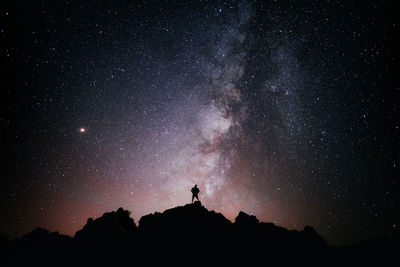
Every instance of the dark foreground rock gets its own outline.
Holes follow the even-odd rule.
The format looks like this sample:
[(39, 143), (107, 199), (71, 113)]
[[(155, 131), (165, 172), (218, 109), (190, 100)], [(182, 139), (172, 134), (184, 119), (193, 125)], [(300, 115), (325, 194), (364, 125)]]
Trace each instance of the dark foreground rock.
[(101, 264), (125, 264), (142, 266), (146, 265), (195, 265), (199, 264), (216, 265), (259, 265), (288, 264), (321, 266), (359, 264), (365, 262), (382, 264), (395, 258), (396, 253), (400, 247), (398, 239), (383, 239), (340, 248), (330, 246), (312, 227), (307, 226), (301, 231), (284, 229), (271, 223), (260, 222), (256, 217), (240, 212), (233, 223), (220, 214), (206, 209), (199, 201), (195, 203), (144, 216), (140, 219), (137, 227), (128, 211), (121, 208), (114, 212), (106, 213), (101, 217), (94, 220), (89, 218), (86, 225), (72, 237), (50, 232), (40, 227), (19, 239), (3, 242), (4, 258), (7, 265), (72, 265), (77, 266)]

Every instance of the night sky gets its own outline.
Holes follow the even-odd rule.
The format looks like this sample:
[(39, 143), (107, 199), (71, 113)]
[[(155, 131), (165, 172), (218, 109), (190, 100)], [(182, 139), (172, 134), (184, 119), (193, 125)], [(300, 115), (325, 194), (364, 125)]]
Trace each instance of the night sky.
[(192, 186), (198, 183), (202, 204), (208, 209), (220, 212), (233, 221), (240, 211), (255, 215), (261, 220), (291, 229), (301, 229), (310, 224), (331, 244), (346, 244), (379, 236), (400, 237), (400, 73), (398, 36), (400, 23), (398, 12), (392, 2), (382, 1), (56, 1), (27, 1), (16, 1), (14, 6), (2, 9), (1, 89), (3, 94), (1, 106), (2, 157), (0, 196), (0, 233), (16, 238), (39, 226), (73, 236), (85, 224), (88, 217), (95, 218), (120, 207), (130, 210), (136, 223), (143, 215), (190, 203)]

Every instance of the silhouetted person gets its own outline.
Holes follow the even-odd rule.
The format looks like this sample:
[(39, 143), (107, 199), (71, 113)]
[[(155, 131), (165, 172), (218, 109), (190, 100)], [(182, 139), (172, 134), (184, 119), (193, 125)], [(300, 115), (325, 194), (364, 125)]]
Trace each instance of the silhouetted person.
[(200, 191), (198, 187), (197, 188), (197, 184), (195, 184), (195, 186), (191, 189), (192, 195), (192, 204), (195, 197), (199, 202), (198, 194)]

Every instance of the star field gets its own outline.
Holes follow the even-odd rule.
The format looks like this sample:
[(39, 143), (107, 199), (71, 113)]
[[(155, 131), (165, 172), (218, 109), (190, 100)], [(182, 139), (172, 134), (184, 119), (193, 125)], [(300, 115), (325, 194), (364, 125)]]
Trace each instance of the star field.
[(300, 229), (310, 224), (331, 244), (344, 244), (379, 236), (399, 237), (399, 171), (400, 97), (398, 43), (395, 37), (400, 22), (391, 1), (231, 1), (17, 1), (15, 8), (0, 10), (7, 22), (0, 31), (8, 47), (2, 50), (4, 63), (2, 84), (14, 101), (6, 105), (14, 116), (2, 115), (2, 128), (7, 135), (4, 154), (9, 156), (2, 171), (0, 232), (16, 238), (38, 226), (72, 235), (84, 225), (87, 219), (121, 207), (130, 210), (136, 222), (144, 215), (191, 202), (190, 188), (198, 183), (202, 204), (233, 220), (241, 210), (258, 218), (291, 229)]

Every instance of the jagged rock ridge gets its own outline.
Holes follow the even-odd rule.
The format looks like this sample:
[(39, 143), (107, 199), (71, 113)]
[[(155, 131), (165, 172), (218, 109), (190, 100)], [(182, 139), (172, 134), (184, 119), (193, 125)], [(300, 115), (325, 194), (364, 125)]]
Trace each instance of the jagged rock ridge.
[[(129, 262), (132, 257), (136, 260), (150, 260), (150, 263), (185, 263), (193, 260), (208, 263), (207, 259), (213, 259), (214, 263), (235, 264), (242, 262), (246, 264), (256, 263), (268, 259), (269, 262), (300, 262), (316, 265), (324, 265), (324, 261), (328, 258), (340, 265), (346, 256), (357, 255), (360, 250), (356, 247), (339, 249), (328, 245), (322, 237), (310, 226), (306, 226), (302, 231), (290, 230), (275, 225), (271, 223), (260, 222), (255, 216), (240, 212), (233, 223), (225, 218), (222, 214), (207, 210), (199, 201), (195, 203), (169, 209), (161, 213), (158, 212), (141, 217), (137, 226), (128, 211), (121, 208), (116, 211), (106, 213), (94, 220), (89, 218), (86, 225), (72, 237), (51, 233), (44, 229), (39, 228), (24, 236), (20, 239), (11, 241), (4, 249), (9, 261), (17, 264), (24, 264), (33, 262), (52, 265), (59, 259), (65, 259), (65, 263), (76, 265), (77, 261), (87, 264), (91, 264), (95, 261), (102, 262), (106, 259), (123, 263)], [(398, 240), (385, 247), (386, 253), (390, 256), (391, 249), (395, 250), (399, 244)], [(21, 253), (27, 257), (18, 257)], [(373, 246), (368, 246), (370, 251)]]

